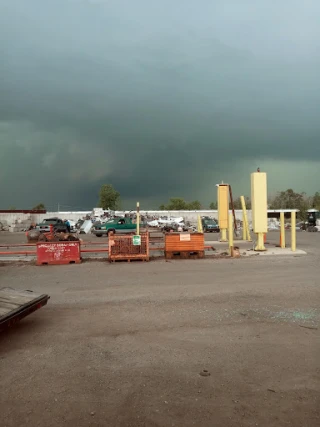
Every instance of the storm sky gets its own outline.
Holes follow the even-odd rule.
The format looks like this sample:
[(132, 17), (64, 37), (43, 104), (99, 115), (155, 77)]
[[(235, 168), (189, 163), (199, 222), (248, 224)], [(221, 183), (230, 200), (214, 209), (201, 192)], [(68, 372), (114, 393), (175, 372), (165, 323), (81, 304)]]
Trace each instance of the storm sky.
[(250, 194), (250, 173), (258, 167), (268, 173), (269, 193), (290, 188), (311, 194), (320, 189), (320, 0), (163, 0), (0, 0), (0, 208), (29, 208), (42, 201), (51, 210), (59, 203), (63, 209), (90, 209), (97, 204), (99, 188), (104, 183), (112, 183), (121, 194), (124, 208), (132, 208), (138, 199), (143, 209), (156, 208), (171, 197), (183, 197), (188, 200), (199, 199), (205, 206), (216, 198), (216, 184), (222, 181), (231, 183), (235, 195)]

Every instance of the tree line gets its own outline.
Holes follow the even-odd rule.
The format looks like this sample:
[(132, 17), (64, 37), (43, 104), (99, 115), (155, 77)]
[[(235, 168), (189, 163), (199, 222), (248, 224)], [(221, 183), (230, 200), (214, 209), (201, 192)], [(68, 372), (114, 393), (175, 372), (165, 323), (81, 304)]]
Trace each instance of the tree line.
[[(312, 208), (320, 210), (320, 192), (316, 192), (313, 196), (309, 196), (304, 192), (296, 192), (292, 189), (286, 189), (288, 190), (278, 192), (275, 196), (268, 199), (268, 209), (297, 209), (301, 212), (298, 213), (298, 218), (302, 220), (306, 217), (307, 210)], [(163, 204), (159, 206), (159, 210), (197, 210), (206, 209), (217, 210), (217, 202), (213, 201), (207, 206), (204, 205), (198, 200), (187, 202), (184, 198), (178, 197), (173, 197), (169, 199), (168, 204)], [(110, 184), (105, 184), (101, 186), (99, 194), (99, 206), (105, 210), (109, 209), (114, 210), (119, 210), (121, 207), (120, 193)], [(233, 201), (234, 209), (242, 209), (240, 197), (236, 197)], [(36, 210), (45, 210), (45, 206), (44, 203), (39, 203), (31, 209)], [(251, 202), (250, 198), (246, 196), (245, 199), (247, 209), (251, 209)], [(12, 206), (10, 210), (16, 210)]]
[[(313, 196), (309, 196), (304, 192), (296, 192), (292, 189), (286, 189), (288, 190), (278, 192), (274, 197), (270, 197), (268, 201), (268, 209), (298, 209), (300, 212), (297, 218), (304, 218), (308, 209), (312, 208), (320, 210), (320, 192), (316, 192)], [(206, 209), (217, 210), (217, 202), (215, 201), (211, 202), (208, 206), (203, 205), (199, 200), (187, 201), (183, 198), (179, 197), (171, 197), (167, 204), (163, 204), (159, 206), (159, 210), (197, 210)], [(100, 188), (99, 199), (99, 206), (106, 210), (107, 209), (115, 210), (120, 208), (120, 193), (114, 189), (111, 184), (105, 184)], [(235, 209), (242, 209), (240, 196), (233, 199), (233, 205)], [(251, 209), (251, 201), (249, 197), (245, 196), (245, 200), (247, 209)]]
[[(292, 189), (287, 189), (287, 190), (278, 192), (275, 196), (268, 199), (268, 209), (295, 209), (299, 210), (297, 216), (301, 221), (306, 219), (308, 209), (315, 209), (320, 210), (320, 192), (316, 192), (313, 196), (309, 196), (304, 192), (296, 192)], [(162, 205), (158, 208), (161, 210), (195, 210), (206, 209), (207, 207), (202, 205), (199, 201), (190, 202), (185, 202), (183, 198), (171, 198), (168, 205)], [(240, 196), (233, 199), (233, 205), (234, 209), (242, 209), (242, 206)], [(212, 201), (208, 207), (212, 210), (217, 210), (218, 206), (216, 201)], [(251, 209), (251, 201), (249, 197), (245, 196), (246, 209)], [(231, 203), (229, 208), (232, 208)]]
[[(275, 196), (268, 199), (268, 209), (295, 209), (299, 210), (298, 216), (301, 220), (305, 219), (307, 210), (312, 208), (315, 209), (320, 210), (320, 192), (316, 192), (313, 196), (309, 196), (304, 192), (296, 192), (292, 189), (287, 189), (287, 190), (278, 192)], [(202, 205), (199, 201), (187, 202), (182, 198), (171, 198), (168, 205), (162, 205), (158, 208), (161, 210), (194, 210), (207, 209), (207, 207)], [(242, 209), (240, 196), (233, 199), (233, 205), (234, 209)], [(218, 206), (216, 201), (212, 201), (208, 207), (212, 210), (217, 210)], [(246, 209), (251, 209), (251, 201), (249, 197), (245, 196)], [(232, 208), (231, 204), (229, 208)]]

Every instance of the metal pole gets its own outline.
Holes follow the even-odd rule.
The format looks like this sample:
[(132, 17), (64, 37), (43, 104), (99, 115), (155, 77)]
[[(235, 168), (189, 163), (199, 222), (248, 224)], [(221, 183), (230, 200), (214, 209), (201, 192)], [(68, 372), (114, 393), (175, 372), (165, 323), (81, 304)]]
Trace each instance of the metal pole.
[(296, 250), (296, 212), (291, 212), (291, 249), (294, 253)]
[(228, 228), (229, 238), (229, 253), (232, 258), (234, 255), (234, 240), (233, 235), (234, 231), (233, 216), (232, 214), (229, 214)]
[(137, 221), (136, 228), (136, 234), (139, 235), (140, 233), (140, 206), (138, 201), (137, 203), (137, 211), (136, 218), (137, 216), (136, 221)]
[(236, 219), (234, 206), (233, 197), (231, 186), (230, 184), (229, 186), (229, 191), (231, 206), (232, 211), (234, 219), (234, 228), (236, 236), (237, 236), (237, 224)]
[(246, 205), (244, 196), (240, 196), (243, 213), (243, 227), (245, 231), (247, 241), (250, 242), (252, 241), (249, 228), (247, 213)]
[(286, 246), (285, 237), (285, 223), (284, 212), (280, 212), (280, 246), (283, 250)]

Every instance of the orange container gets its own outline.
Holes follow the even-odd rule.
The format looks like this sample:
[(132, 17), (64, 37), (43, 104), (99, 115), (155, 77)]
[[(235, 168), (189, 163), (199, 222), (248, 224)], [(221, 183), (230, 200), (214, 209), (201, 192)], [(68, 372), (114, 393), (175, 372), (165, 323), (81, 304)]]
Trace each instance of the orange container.
[(202, 258), (204, 255), (204, 233), (167, 233), (165, 236), (165, 254), (166, 258), (171, 258), (172, 253), (198, 253)]

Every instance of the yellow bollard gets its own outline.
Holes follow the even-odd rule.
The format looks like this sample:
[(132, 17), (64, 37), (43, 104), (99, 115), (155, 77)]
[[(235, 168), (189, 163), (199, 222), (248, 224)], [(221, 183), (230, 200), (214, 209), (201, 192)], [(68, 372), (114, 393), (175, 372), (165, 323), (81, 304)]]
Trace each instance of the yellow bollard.
[(221, 235), (220, 242), (226, 242), (228, 241), (227, 236), (227, 229), (221, 229)]
[(285, 239), (285, 221), (284, 212), (280, 212), (280, 246), (283, 250), (286, 246)]
[(198, 215), (198, 228), (197, 226), (198, 230), (198, 233), (203, 233), (203, 230), (202, 223), (200, 215)]
[(136, 222), (137, 220), (136, 229), (136, 235), (139, 235), (140, 233), (140, 206), (138, 201), (137, 203), (137, 212), (136, 217), (137, 215)]
[(294, 253), (296, 250), (296, 212), (291, 212), (291, 249)]
[(242, 231), (242, 240), (245, 241), (247, 237), (246, 232), (246, 227), (244, 222), (243, 220)]
[(242, 207), (243, 215), (243, 237), (245, 234), (245, 238), (244, 236), (243, 240), (248, 240), (246, 241), (250, 242), (252, 241), (249, 228), (247, 213), (247, 212), (244, 195), (240, 197)]
[(257, 237), (257, 244), (254, 251), (265, 251), (266, 249), (264, 245), (264, 234), (268, 231), (267, 212), (267, 176), (265, 172), (261, 172), (258, 168), (257, 172), (251, 173), (251, 193), (252, 215), (253, 230)]
[(229, 214), (228, 228), (229, 240), (229, 253), (232, 258), (234, 255), (234, 237), (233, 233), (234, 233), (233, 214)]
[(228, 217), (229, 209), (229, 185), (227, 184), (221, 184), (219, 185), (218, 186), (218, 192), (217, 196), (218, 204), (218, 221), (221, 233), (221, 237), (220, 241), (223, 242), (227, 242)]
[(264, 251), (266, 250), (264, 244), (264, 233), (257, 233), (257, 244), (255, 248), (255, 251)]

